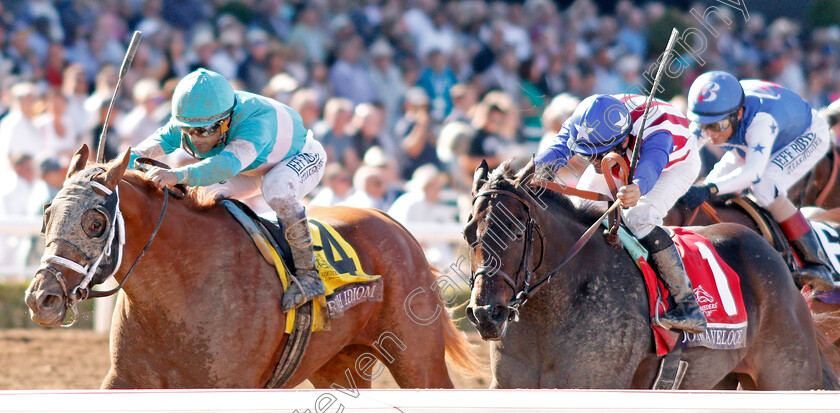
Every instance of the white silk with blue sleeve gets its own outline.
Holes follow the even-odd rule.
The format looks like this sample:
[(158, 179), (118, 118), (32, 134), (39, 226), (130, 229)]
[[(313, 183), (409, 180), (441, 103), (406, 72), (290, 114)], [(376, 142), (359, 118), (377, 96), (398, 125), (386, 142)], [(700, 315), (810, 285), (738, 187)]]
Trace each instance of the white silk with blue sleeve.
[(822, 159), (830, 148), (830, 137), (827, 123), (796, 93), (771, 82), (755, 80), (743, 80), (741, 84), (745, 92), (745, 105), (740, 125), (733, 135), (721, 146), (729, 149), (708, 175), (704, 182), (715, 184), (721, 194), (735, 193), (749, 188), (759, 204), (766, 207), (780, 196), (786, 196), (789, 188), (800, 179)]
[[(690, 134), (688, 127), (690, 122), (678, 109), (663, 101), (655, 99), (648, 114), (634, 182), (638, 184), (643, 195), (635, 206), (627, 209), (624, 216), (626, 225), (637, 238), (645, 237), (657, 226), (661, 226), (668, 211), (687, 190), (697, 178), (701, 165), (696, 137)], [(537, 163), (550, 164), (556, 167), (564, 165), (570, 160), (576, 128), (574, 119), (570, 118), (558, 134), (554, 145), (537, 156)], [(637, 95), (616, 95), (628, 109), (632, 123), (629, 140), (633, 141), (640, 135), (646, 97)], [(603, 175), (597, 173), (592, 166), (587, 166), (578, 180), (577, 188), (610, 195), (609, 188)], [(625, 160), (629, 163), (632, 147), (625, 153)], [(580, 204), (594, 202), (585, 200), (575, 200)], [(618, 183), (618, 177), (613, 174), (612, 178)]]

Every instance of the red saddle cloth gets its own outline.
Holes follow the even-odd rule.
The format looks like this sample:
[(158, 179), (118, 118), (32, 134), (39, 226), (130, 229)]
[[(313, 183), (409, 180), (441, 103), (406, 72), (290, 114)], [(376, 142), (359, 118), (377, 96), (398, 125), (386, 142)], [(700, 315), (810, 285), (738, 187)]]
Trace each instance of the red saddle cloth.
[[(695, 296), (708, 321), (706, 333), (698, 334), (685, 333), (681, 345), (688, 347), (702, 346), (714, 349), (731, 349), (744, 347), (746, 343), (747, 315), (742, 296), (739, 276), (719, 256), (708, 240), (692, 231), (677, 227), (669, 227), (674, 233), (673, 239), (680, 253), (692, 284)], [(667, 303), (668, 291), (649, 265), (643, 258), (639, 258), (640, 264), (648, 290), (651, 318), (657, 313), (657, 297), (660, 297), (658, 310), (660, 315), (667, 311)], [(677, 344), (678, 333), (652, 324), (658, 355), (665, 355)]]

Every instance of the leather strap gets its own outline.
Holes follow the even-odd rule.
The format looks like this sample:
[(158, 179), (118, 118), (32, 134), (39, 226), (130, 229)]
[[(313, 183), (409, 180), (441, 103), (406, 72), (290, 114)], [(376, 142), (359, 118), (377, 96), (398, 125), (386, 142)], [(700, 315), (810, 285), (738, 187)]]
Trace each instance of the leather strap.
[(592, 191), (582, 190), (569, 186), (559, 184), (555, 182), (543, 180), (533, 180), (531, 185), (548, 189), (552, 191), (570, 196), (575, 196), (581, 198), (597, 201), (603, 201), (607, 202), (612, 200), (605, 195)]
[[(682, 350), (682, 346), (676, 345), (673, 350), (663, 357), (660, 366), (659, 372), (652, 388), (654, 390), (678, 390), (680, 386), (688, 367), (688, 362), (681, 360)], [(684, 332), (681, 332), (678, 342), (682, 341), (681, 339)]]
[(716, 223), (721, 223), (723, 222), (718, 216), (715, 209), (708, 202), (704, 202), (700, 205), (700, 209), (705, 213)]

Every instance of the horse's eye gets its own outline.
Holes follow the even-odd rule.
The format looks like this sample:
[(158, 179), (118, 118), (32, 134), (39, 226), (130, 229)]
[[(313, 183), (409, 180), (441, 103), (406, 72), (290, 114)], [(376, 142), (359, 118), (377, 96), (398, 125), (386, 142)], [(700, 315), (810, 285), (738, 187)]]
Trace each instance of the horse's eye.
[(83, 215), (81, 224), (86, 235), (93, 238), (99, 237), (103, 235), (106, 227), (106, 218), (100, 211), (94, 210), (88, 210)]

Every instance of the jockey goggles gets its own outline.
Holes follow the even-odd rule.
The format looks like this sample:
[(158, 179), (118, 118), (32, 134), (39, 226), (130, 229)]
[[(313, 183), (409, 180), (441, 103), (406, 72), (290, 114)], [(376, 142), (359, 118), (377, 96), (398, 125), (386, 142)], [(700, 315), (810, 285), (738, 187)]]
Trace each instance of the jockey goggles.
[(218, 121), (212, 124), (204, 126), (196, 127), (182, 127), (180, 132), (191, 136), (208, 137), (216, 133), (222, 125), (227, 118), (227, 117)]
[(619, 144), (614, 147), (608, 150), (594, 155), (590, 155), (588, 158), (590, 163), (600, 165), (602, 161), (608, 154), (612, 153), (616, 153), (623, 158), (627, 154), (628, 147), (621, 144)]
[(733, 124), (733, 118), (737, 115), (734, 113), (722, 119), (712, 123), (706, 124), (700, 124), (698, 125), (701, 131), (709, 130), (713, 132), (721, 132), (728, 129)]

